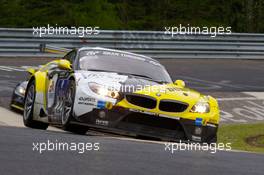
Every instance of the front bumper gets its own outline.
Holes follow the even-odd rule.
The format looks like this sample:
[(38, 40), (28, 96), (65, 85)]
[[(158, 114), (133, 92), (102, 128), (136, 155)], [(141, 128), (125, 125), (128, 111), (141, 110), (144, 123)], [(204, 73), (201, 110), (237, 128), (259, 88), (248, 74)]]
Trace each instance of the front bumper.
[(17, 93), (13, 93), (10, 105), (11, 107), (12, 108), (22, 111), (24, 110), (24, 97), (16, 94)]
[(88, 126), (102, 129), (112, 131), (116, 133), (137, 136), (142, 136), (160, 139), (170, 141), (178, 141), (205, 142), (209, 143), (216, 142), (216, 136), (218, 125), (207, 123), (206, 125), (202, 125), (198, 123), (194, 120), (178, 118), (174, 117), (159, 116), (154, 114), (148, 113), (144, 113), (136, 111), (132, 111), (128, 109), (120, 107), (113, 107), (111, 110), (107, 109), (95, 109), (90, 112), (76, 118), (77, 122), (83, 125), (88, 125)]

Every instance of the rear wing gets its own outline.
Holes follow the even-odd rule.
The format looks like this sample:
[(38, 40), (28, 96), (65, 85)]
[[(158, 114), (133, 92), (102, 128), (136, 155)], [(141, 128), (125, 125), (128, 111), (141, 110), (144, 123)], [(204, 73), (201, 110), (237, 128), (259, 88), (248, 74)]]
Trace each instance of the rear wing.
[(40, 52), (46, 53), (50, 53), (64, 55), (71, 51), (73, 49), (61, 48), (59, 47), (46, 44), (40, 44)]

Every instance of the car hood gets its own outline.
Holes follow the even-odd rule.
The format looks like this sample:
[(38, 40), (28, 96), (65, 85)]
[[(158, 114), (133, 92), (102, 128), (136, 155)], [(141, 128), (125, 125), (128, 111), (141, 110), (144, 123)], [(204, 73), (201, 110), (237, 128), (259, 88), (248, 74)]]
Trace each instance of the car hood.
[(203, 95), (202, 95), (198, 92), (195, 91), (188, 88), (178, 86), (172, 83), (169, 84), (157, 85), (156, 85), (144, 88), (144, 89), (137, 91), (134, 92), (134, 94), (151, 96), (152, 97), (159, 100), (163, 100), (180, 101), (192, 105), (196, 104), (199, 100), (204, 100)]
[(202, 95), (198, 92), (188, 88), (175, 85), (174, 83), (163, 84), (140, 77), (126, 75), (122, 75), (115, 73), (103, 72), (83, 71), (79, 71), (78, 74), (81, 74), (82, 79), (88, 82), (93, 82), (108, 87), (114, 87), (119, 90), (123, 94), (136, 94), (150, 96), (157, 99), (162, 100), (162, 99), (171, 100), (181, 101), (190, 104), (194, 104), (201, 99)]

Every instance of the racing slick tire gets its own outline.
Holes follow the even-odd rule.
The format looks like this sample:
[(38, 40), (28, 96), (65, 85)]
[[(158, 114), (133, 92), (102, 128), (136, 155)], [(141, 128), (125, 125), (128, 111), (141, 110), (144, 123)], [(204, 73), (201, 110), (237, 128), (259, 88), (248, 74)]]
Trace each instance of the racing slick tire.
[(48, 127), (49, 125), (50, 124), (37, 121), (36, 122), (33, 118), (34, 105), (36, 93), (35, 88), (35, 82), (33, 79), (29, 84), (26, 92), (24, 104), (23, 121), (25, 126), (36, 129), (41, 129), (46, 130)]
[(65, 101), (64, 106), (62, 120), (62, 128), (63, 130), (71, 132), (76, 134), (85, 135), (89, 128), (86, 126), (78, 125), (76, 124), (72, 124), (71, 121), (75, 121), (74, 117), (73, 116), (73, 109), (75, 94), (75, 81), (71, 79), (70, 79), (69, 83), (69, 87), (66, 93)]

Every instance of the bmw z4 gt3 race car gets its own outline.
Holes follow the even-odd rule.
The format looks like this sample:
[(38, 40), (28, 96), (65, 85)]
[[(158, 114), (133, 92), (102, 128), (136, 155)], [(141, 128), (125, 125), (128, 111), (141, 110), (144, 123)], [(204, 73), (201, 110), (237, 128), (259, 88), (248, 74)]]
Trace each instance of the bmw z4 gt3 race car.
[(116, 50), (101, 48), (84, 48), (74, 49), (69, 52), (61, 59), (52, 61), (37, 69), (27, 69), (30, 74), (28, 81), (19, 84), (14, 91), (12, 102), (13, 107), (23, 108), (24, 111), (23, 116), (24, 125), (31, 128), (46, 129), (49, 124), (55, 125), (59, 125), (65, 130), (80, 134), (85, 134), (89, 128), (98, 129), (115, 133), (136, 136), (140, 136), (172, 141), (177, 141), (182, 140), (194, 142), (204, 142), (211, 143), (216, 142), (219, 119), (219, 110), (217, 101), (213, 97), (203, 95), (195, 91), (185, 87), (184, 81), (180, 80), (173, 82), (166, 70), (158, 61), (146, 56)]

